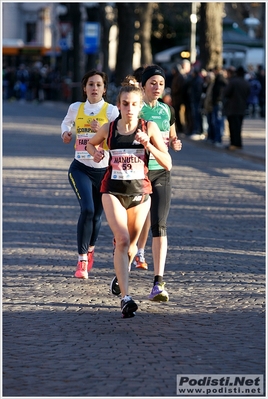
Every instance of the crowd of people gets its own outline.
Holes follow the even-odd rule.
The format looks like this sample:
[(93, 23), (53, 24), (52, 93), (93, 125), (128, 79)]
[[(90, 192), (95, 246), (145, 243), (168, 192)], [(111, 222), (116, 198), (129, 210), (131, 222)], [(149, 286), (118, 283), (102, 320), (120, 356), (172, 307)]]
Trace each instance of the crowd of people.
[(10, 66), (3, 67), (2, 83), (3, 81), (3, 99), (11, 101), (31, 101), (42, 102), (46, 100), (51, 100), (55, 101), (60, 100), (64, 100), (64, 90), (66, 77), (62, 77), (59, 70), (52, 68), (47, 64), (43, 65), (38, 62), (29, 67), (22, 63), (18, 68)]
[[(242, 148), (241, 133), (242, 123), (245, 116), (265, 118), (265, 71), (263, 67), (259, 66), (257, 71), (247, 71), (241, 66), (237, 68), (231, 67), (226, 69), (216, 66), (208, 71), (201, 69), (197, 66), (192, 66), (188, 60), (184, 60), (179, 64), (174, 66), (172, 70), (173, 77), (171, 83), (169, 91), (169, 103), (173, 105), (176, 115), (176, 122), (177, 132), (186, 134), (191, 138), (196, 140), (201, 139), (205, 139), (217, 147), (223, 147), (222, 140), (225, 127), (225, 121), (227, 119), (230, 133), (230, 144), (227, 149), (234, 150)], [(234, 135), (239, 136), (239, 139), (234, 137)]]

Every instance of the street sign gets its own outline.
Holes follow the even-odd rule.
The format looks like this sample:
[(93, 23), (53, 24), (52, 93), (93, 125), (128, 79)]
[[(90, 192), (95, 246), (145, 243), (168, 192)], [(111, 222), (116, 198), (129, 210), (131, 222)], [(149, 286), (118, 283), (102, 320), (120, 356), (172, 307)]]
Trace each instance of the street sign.
[(60, 49), (64, 51), (69, 50), (73, 48), (73, 33), (72, 24), (69, 22), (60, 22), (59, 24), (59, 28), (60, 36), (59, 45)]
[(87, 22), (85, 23), (84, 32), (84, 52), (87, 54), (94, 54), (99, 50), (100, 34), (100, 23)]

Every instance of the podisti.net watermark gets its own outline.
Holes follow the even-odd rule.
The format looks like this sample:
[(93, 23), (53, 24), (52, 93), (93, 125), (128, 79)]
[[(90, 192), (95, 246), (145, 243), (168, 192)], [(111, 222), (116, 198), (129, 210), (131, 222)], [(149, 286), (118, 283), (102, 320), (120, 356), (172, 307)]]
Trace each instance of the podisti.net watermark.
[(196, 396), (213, 396), (217, 395), (230, 396), (248, 395), (263, 396), (263, 375), (238, 375), (232, 374), (228, 375), (224, 374), (220, 375), (214, 374), (206, 375), (187, 374), (183, 375), (177, 375), (177, 396), (183, 396), (187, 395)]

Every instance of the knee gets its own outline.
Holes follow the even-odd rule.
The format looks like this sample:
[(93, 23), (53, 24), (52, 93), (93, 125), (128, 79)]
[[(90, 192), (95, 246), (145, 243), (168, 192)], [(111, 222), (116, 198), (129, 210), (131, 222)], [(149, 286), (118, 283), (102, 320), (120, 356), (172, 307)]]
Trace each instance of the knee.
[(129, 236), (126, 234), (122, 233), (115, 237), (116, 244), (116, 248), (120, 249), (121, 251), (128, 250), (129, 248), (130, 243)]
[(151, 225), (151, 230), (153, 238), (154, 237), (159, 237), (166, 236), (167, 234), (167, 230), (166, 225), (153, 224), (155, 225)]
[(81, 210), (81, 214), (82, 214), (84, 218), (93, 219), (94, 215), (94, 211), (93, 208), (89, 207), (83, 207)]

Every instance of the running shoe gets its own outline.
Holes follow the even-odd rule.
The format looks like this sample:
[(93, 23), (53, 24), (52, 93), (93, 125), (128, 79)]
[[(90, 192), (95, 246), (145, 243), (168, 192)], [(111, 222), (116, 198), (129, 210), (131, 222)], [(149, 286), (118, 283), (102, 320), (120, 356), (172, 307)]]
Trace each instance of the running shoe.
[(136, 267), (136, 268), (143, 269), (147, 270), (148, 269), (148, 265), (145, 261), (145, 259), (144, 255), (140, 254), (137, 254), (134, 259), (134, 262), (133, 262)]
[(134, 301), (131, 297), (131, 296), (126, 295), (125, 297), (121, 299), (121, 305), (122, 317), (125, 318), (130, 318), (135, 316), (135, 312), (138, 308), (137, 304)]
[(110, 290), (113, 295), (119, 296), (121, 293), (121, 292), (118, 282), (116, 275), (112, 280), (110, 284)]
[(88, 262), (84, 260), (80, 261), (78, 261), (77, 265), (77, 269), (74, 276), (77, 278), (88, 279), (88, 272), (87, 270), (88, 266)]
[(87, 255), (88, 259), (88, 263), (87, 270), (88, 272), (92, 269), (94, 261), (94, 250), (91, 252), (88, 251)]
[(152, 301), (165, 302), (169, 300), (169, 297), (167, 292), (164, 288), (165, 284), (163, 281), (162, 283), (156, 282), (156, 283), (152, 289), (152, 290), (148, 298)]

